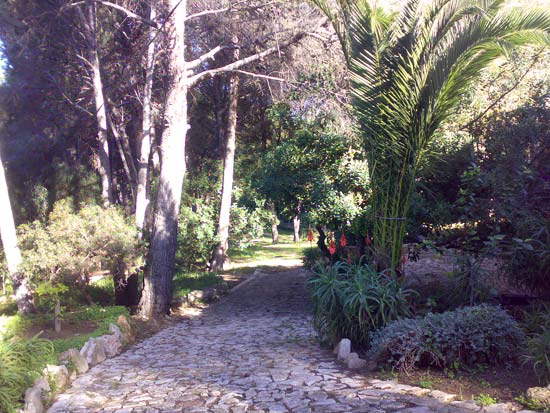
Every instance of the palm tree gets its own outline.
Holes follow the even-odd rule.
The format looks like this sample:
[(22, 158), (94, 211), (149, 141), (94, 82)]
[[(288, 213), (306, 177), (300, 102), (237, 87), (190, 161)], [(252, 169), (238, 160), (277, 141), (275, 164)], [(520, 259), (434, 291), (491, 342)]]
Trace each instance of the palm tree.
[(484, 68), (499, 57), (506, 56), (515, 47), (527, 45), (550, 45), (550, 14), (547, 10), (505, 7), (503, 0), (407, 0), (398, 14), (390, 14), (369, 0), (311, 0), (328, 16), (340, 40), (350, 73), (355, 111), (364, 141), (368, 159), (373, 193), (371, 200), (374, 224), (374, 245), (379, 267), (395, 269), (399, 265), (406, 224), (406, 218), (419, 164), (429, 148), (429, 144), (438, 128), (453, 114), (462, 96)]

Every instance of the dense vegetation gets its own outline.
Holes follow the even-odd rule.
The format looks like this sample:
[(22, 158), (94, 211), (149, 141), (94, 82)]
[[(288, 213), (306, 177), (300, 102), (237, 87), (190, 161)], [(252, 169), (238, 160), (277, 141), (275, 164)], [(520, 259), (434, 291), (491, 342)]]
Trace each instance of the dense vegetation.
[[(521, 9), (499, 0), (372, 2), (367, 0), (257, 1), (180, 0), (91, 2), (24, 0), (4, 2), (0, 9), (0, 38), (5, 66), (0, 93), (0, 153), (7, 189), (0, 175), (0, 201), (8, 213), (1, 220), (3, 254), (0, 302), (0, 388), (0, 409), (10, 410), (20, 401), (21, 393), (48, 360), (90, 336), (104, 333), (115, 316), (132, 312), (149, 319), (169, 314), (173, 299), (220, 282), (220, 273), (228, 259), (258, 253), (258, 239), (269, 233), (274, 244), (292, 226), (294, 241), (306, 238), (310, 243), (304, 263), (315, 272), (308, 284), (313, 297), (315, 324), (326, 343), (347, 337), (381, 364), (406, 371), (427, 366), (466, 366), (478, 362), (500, 365), (523, 360), (545, 384), (550, 378), (550, 319), (545, 302), (550, 294), (550, 51), (550, 5), (547, 0), (525, 3)], [(56, 316), (68, 324), (87, 321), (94, 327), (75, 340), (31, 338), (34, 327), (51, 324)], [(432, 284), (417, 283), (407, 266), (427, 256), (451, 256), (453, 264)], [(520, 301), (523, 308), (507, 307), (509, 296)], [(466, 335), (478, 339), (475, 350)]]

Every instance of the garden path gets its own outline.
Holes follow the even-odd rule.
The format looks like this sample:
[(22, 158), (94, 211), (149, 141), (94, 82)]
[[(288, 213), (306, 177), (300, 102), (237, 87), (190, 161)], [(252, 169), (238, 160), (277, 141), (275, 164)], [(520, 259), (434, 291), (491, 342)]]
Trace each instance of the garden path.
[(136, 345), (119, 356), (103, 362), (75, 380), (70, 389), (58, 396), (49, 413), (110, 412), (127, 413), (150, 412), (213, 412), (226, 413), (249, 412), (306, 412), (431, 413), (457, 413), (478, 411), (497, 412), (509, 411), (502, 405), (483, 410), (471, 402), (451, 402), (444, 393), (370, 379), (342, 368), (329, 350), (320, 348), (311, 324), (310, 307), (305, 288), (307, 271), (285, 268), (261, 273), (223, 299), (185, 321), (172, 326)]

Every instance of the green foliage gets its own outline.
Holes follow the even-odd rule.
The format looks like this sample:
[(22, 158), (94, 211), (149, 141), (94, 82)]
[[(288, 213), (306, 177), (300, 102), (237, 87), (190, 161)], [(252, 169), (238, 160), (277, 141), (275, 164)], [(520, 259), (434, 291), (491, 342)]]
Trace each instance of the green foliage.
[(69, 286), (76, 286), (83, 288), (88, 285), (91, 274), (102, 269), (107, 269), (112, 273), (122, 274), (134, 271), (142, 265), (143, 245), (138, 239), (135, 227), (127, 221), (120, 210), (113, 208), (104, 208), (94, 205), (83, 206), (78, 210), (74, 210), (69, 200), (56, 202), (46, 224), (37, 221), (19, 227), (19, 241), (23, 259), (21, 270), (35, 286), (44, 283), (62, 283)]
[(254, 177), (254, 187), (269, 201), (275, 204), (280, 213), (287, 218), (306, 212), (311, 222), (337, 227), (359, 215), (362, 211), (368, 176), (365, 162), (353, 141), (334, 133), (327, 132), (314, 125), (304, 125), (301, 129), (296, 130), (293, 136), (267, 152), (262, 158), (261, 165)]
[(322, 338), (334, 342), (343, 337), (350, 338), (357, 346), (366, 346), (369, 342), (369, 334), (374, 331), (397, 319), (410, 315), (409, 300), (414, 292), (402, 286), (399, 281), (382, 273), (377, 272), (361, 260), (359, 264), (350, 265), (340, 262), (330, 266), (321, 265), (316, 268), (315, 274), (308, 282), (314, 305), (314, 323)]
[(475, 400), (479, 405), (483, 407), (491, 405), (497, 403), (497, 400), (493, 397), (487, 394), (481, 393), (475, 399)]
[(524, 362), (532, 364), (535, 373), (540, 382), (545, 385), (550, 384), (550, 331), (543, 327), (542, 332), (532, 335), (529, 339), (527, 345), (527, 351), (523, 358)]
[(415, 367), (432, 365), (442, 368), (452, 368), (456, 366), (476, 366), (484, 363), (494, 365), (509, 363), (515, 360), (524, 342), (525, 337), (516, 321), (501, 308), (487, 305), (467, 307), (439, 314), (429, 314), (422, 318), (404, 319), (392, 323), (372, 335), (371, 347), (369, 357), (378, 362), (385, 363), (400, 371), (408, 372)]
[(423, 2), (412, 0), (403, 3), (400, 13), (392, 16), (374, 2), (359, 0), (313, 0), (330, 19), (338, 35), (351, 75), (355, 112), (361, 127), (368, 159), (372, 187), (376, 189), (371, 197), (374, 227), (374, 243), (380, 268), (398, 268), (411, 197), (415, 189), (417, 174), (438, 130), (454, 113), (472, 83), (489, 64), (516, 47), (531, 44), (550, 45), (550, 13), (544, 10), (506, 8), (503, 1)]
[(208, 202), (194, 198), (190, 198), (185, 201), (180, 210), (178, 232), (178, 249), (177, 258), (178, 264), (182, 269), (189, 270), (197, 268), (205, 268), (211, 257), (212, 252), (216, 244), (216, 210), (214, 202)]
[(0, 338), (0, 411), (9, 413), (14, 412), (26, 388), (30, 387), (35, 379), (39, 376), (42, 369), (47, 362), (51, 360), (53, 353), (53, 347), (50, 341), (35, 337), (29, 340), (16, 338), (4, 339)]
[(312, 248), (307, 248), (303, 250), (303, 267), (309, 270), (313, 270), (316, 268), (323, 256), (319, 248), (317, 247), (310, 247)]
[(250, 209), (237, 204), (232, 206), (231, 210), (230, 227), (230, 234), (229, 243), (235, 248), (241, 250), (249, 247), (252, 245), (252, 241), (259, 238), (263, 235), (265, 227), (270, 221), (272, 217), (272, 213), (262, 208), (258, 208)]
[(202, 289), (219, 284), (224, 280), (217, 274), (209, 272), (177, 272), (174, 277), (174, 290), (173, 297), (183, 297), (192, 291)]

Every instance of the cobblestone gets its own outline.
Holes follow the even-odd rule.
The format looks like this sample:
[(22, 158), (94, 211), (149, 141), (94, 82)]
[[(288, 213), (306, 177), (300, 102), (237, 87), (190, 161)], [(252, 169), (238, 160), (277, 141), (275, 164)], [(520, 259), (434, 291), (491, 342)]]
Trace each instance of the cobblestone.
[[(256, 413), (331, 413), (394, 413), (469, 413), (483, 409), (461, 404), (442, 394), (413, 387), (372, 380), (358, 372), (343, 369), (336, 361), (331, 351), (320, 348), (312, 326), (311, 311), (304, 285), (308, 274), (302, 270), (288, 270), (266, 274), (231, 293), (221, 301), (210, 306), (194, 319), (177, 324), (136, 345), (121, 355), (103, 362), (76, 379), (68, 390), (57, 398), (48, 413), (104, 412), (133, 413), (146, 412), (179, 413), (183, 412)], [(507, 408), (502, 412), (513, 412)]]

